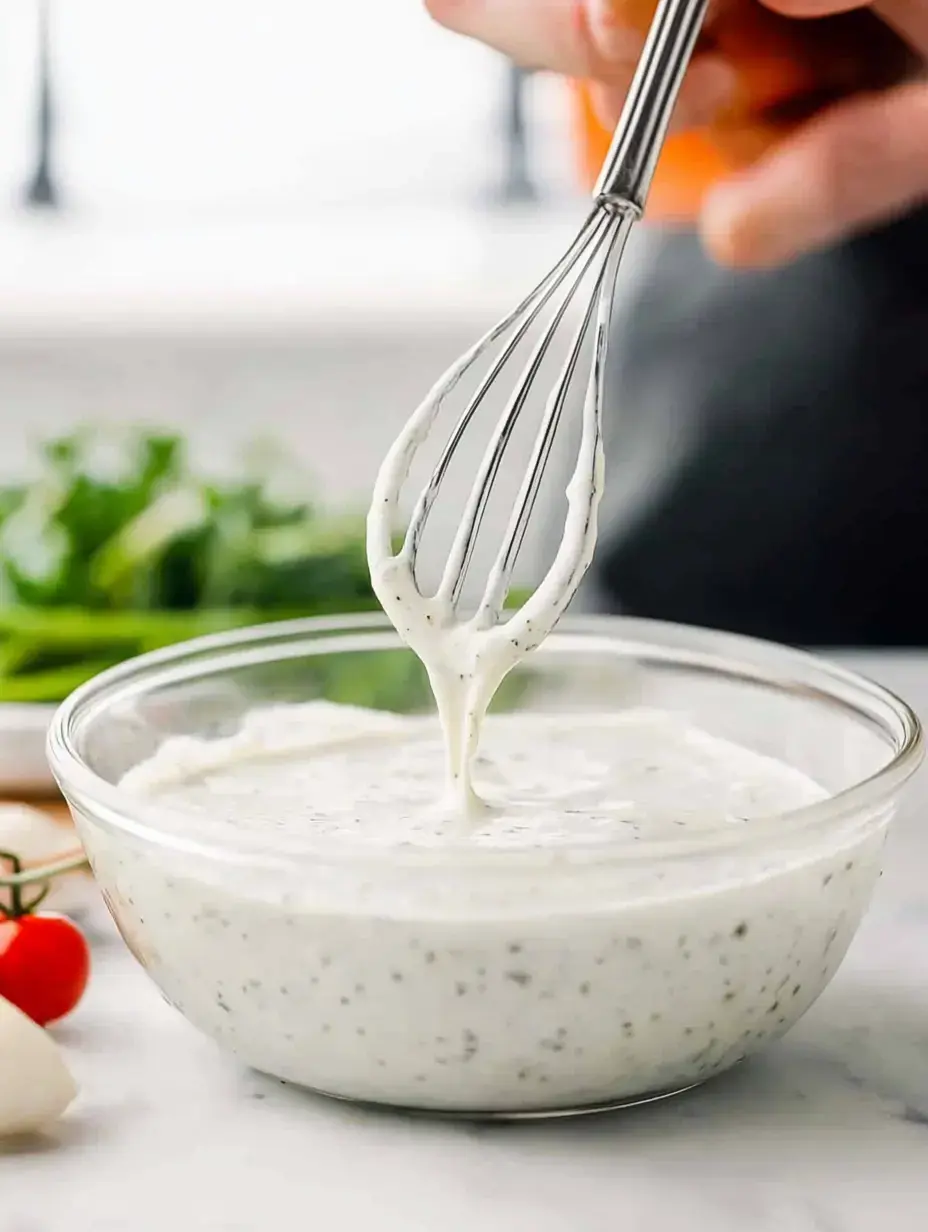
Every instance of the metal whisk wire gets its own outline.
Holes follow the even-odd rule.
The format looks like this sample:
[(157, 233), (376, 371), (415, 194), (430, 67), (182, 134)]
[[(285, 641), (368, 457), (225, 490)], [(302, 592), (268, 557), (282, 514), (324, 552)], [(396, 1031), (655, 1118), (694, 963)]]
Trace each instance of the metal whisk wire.
[[(594, 212), (567, 254), (514, 312), (490, 332), (465, 358), (436, 392), (435, 415), (465, 372), (501, 338), (512, 331), (465, 408), (412, 515), (407, 535), (408, 550), (415, 556), (430, 510), (465, 432), (514, 353), (545, 308), (556, 299), (552, 317), (535, 344), (492, 435), (481, 462), (437, 592), (443, 598), (457, 603), (489, 500), (489, 496), (514, 429), (527, 400), (536, 375), (581, 284), (615, 226), (615, 216)], [(567, 393), (567, 383), (575, 365), (590, 319), (593, 297), (575, 336), (569, 369), (565, 366), (554, 390), (554, 414), (560, 415)], [(517, 511), (523, 516), (520, 502)]]
[[(548, 397), (526, 472), (498, 552), (489, 573), (485, 590), (476, 615), (477, 625), (486, 626), (496, 622), (508, 595), (516, 562), (519, 556), (567, 402), (568, 395), (588, 332), (595, 321), (591, 368), (583, 411), (585, 429), (593, 434), (594, 446), (591, 467), (595, 468), (595, 456), (601, 437), (601, 413), (606, 347), (612, 303), (620, 258), (633, 220), (629, 215), (616, 213), (612, 217), (604, 245), (605, 258), (596, 278), (582, 319), (574, 334), (571, 346), (558, 378)], [(458, 597), (467, 566), (459, 576), (453, 602)], [(569, 587), (571, 593), (581, 579), (584, 568)], [(471, 553), (476, 539), (476, 528), (470, 542)]]
[[(435, 385), (415, 415), (419, 428), (404, 444), (407, 464), (452, 392), (472, 369), (489, 360), (487, 369), (456, 422), (434, 470), (414, 506), (402, 551), (418, 590), (415, 567), (426, 522), (465, 433), (519, 347), (547, 309), (551, 313), (512, 388), (481, 460), (435, 596), (440, 602), (458, 604), (491, 495), (514, 430), (538, 380), (540, 370), (581, 287), (591, 284), (586, 304), (554, 384), (547, 395), (527, 467), (477, 610), (477, 625), (488, 626), (498, 622), (578, 366), (595, 319), (593, 353), (583, 410), (583, 436), (594, 485), (600, 449), (603, 372), (610, 311), (620, 262), (630, 229), (641, 213), (682, 80), (704, 16), (707, 0), (661, 0), (606, 162), (594, 192), (594, 208), (567, 252), (524, 300), (456, 362)], [(563, 581), (570, 595), (579, 582), (588, 562), (577, 560)]]

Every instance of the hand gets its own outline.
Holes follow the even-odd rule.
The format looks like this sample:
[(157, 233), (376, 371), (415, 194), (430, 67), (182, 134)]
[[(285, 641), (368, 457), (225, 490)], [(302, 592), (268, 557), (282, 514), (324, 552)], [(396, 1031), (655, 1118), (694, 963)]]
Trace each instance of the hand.
[[(426, 8), (436, 20), (448, 28), (488, 44), (528, 70), (546, 70), (593, 82), (596, 107), (605, 126), (614, 127), (638, 60), (656, 0), (425, 0)], [(735, 72), (717, 55), (702, 52), (693, 56), (674, 116), (674, 129), (694, 128), (707, 124), (728, 100), (735, 85)]]
[[(704, 203), (699, 227), (708, 249), (719, 260), (732, 265), (773, 266), (901, 214), (928, 201), (928, 81), (916, 79), (831, 104), (778, 143), (751, 168), (716, 185)], [(599, 81), (599, 105), (605, 119), (614, 124), (642, 39), (615, 20), (616, 0), (426, 0), (431, 13), (445, 25), (486, 42), (526, 65)], [(707, 123), (724, 108), (736, 84), (738, 66), (709, 53), (695, 56), (675, 119), (676, 126), (692, 127)], [(871, 11), (909, 43), (919, 63), (928, 63), (928, 0), (877, 0)], [(850, 0), (767, 0), (770, 8), (793, 19), (820, 17), (858, 7)], [(628, 0), (621, 0), (624, 13), (630, 12)]]
[[(770, 265), (784, 262), (810, 250), (840, 240), (868, 226), (888, 221), (928, 201), (928, 83), (916, 79), (831, 105), (784, 140), (751, 169), (717, 186), (704, 205), (700, 228), (710, 252), (732, 264)], [(928, 59), (928, 0), (877, 0), (871, 10), (907, 41), (923, 67)], [(790, 18), (813, 18), (855, 7), (840, 0), (770, 0), (770, 6)]]

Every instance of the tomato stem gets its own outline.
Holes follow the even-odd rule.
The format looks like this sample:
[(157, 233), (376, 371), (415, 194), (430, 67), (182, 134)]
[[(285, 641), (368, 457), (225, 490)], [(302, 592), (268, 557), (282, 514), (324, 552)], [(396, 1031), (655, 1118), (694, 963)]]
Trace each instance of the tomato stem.
[[(9, 910), (5, 913), (14, 919), (24, 915), (22, 891), (21, 887), (15, 880), (10, 887), (10, 897)], [(22, 862), (18, 856), (11, 852), (0, 851), (0, 859), (10, 864), (14, 878), (22, 872)]]
[(51, 863), (35, 867), (24, 866), (26, 871), (17, 874), (0, 872), (0, 889), (46, 883), (61, 875), (87, 868), (89, 863), (85, 854), (82, 851), (78, 853), (70, 853)]
[(23, 914), (33, 914), (49, 894), (51, 889), (50, 883), (45, 883), (37, 894), (28, 904), (24, 904), (23, 909)]
[(10, 892), (10, 898), (9, 907), (2, 912), (9, 918), (15, 919), (32, 914), (46, 897), (51, 889), (50, 882), (46, 881), (32, 900), (27, 903), (24, 898), (22, 884), (16, 879), (22, 874), (23, 868), (21, 859), (14, 853), (0, 850), (0, 861), (8, 862), (12, 870), (12, 879), (7, 887)]

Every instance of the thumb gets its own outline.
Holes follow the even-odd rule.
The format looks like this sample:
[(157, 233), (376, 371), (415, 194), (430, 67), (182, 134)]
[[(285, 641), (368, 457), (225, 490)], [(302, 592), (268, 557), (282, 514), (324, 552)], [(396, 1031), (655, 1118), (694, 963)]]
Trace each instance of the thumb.
[(455, 32), (472, 37), (498, 50), (525, 68), (551, 70), (571, 77), (610, 80), (615, 76), (616, 67), (633, 65), (641, 46), (642, 39), (633, 33), (627, 48), (619, 34), (620, 28), (605, 15), (606, 4), (584, 0), (425, 0), (426, 9), (435, 20)]
[[(424, 0), (430, 15), (446, 27), (485, 43), (527, 68), (549, 70), (571, 77), (600, 83), (594, 97), (601, 120), (610, 128), (617, 121), (656, 6), (656, 0)], [(676, 128), (705, 122), (729, 101), (735, 85), (734, 73), (716, 55), (696, 56), (683, 86), (675, 116)]]

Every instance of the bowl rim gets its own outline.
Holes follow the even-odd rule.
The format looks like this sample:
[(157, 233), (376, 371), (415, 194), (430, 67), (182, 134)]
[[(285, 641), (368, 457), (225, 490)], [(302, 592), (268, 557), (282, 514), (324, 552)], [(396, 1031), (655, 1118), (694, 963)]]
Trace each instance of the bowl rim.
[[(814, 835), (854, 815), (884, 808), (920, 766), (924, 756), (923, 726), (908, 703), (868, 677), (815, 654), (761, 639), (677, 623), (610, 615), (567, 616), (535, 654), (577, 648), (702, 670), (720, 678), (741, 679), (839, 706), (879, 729), (896, 749), (885, 766), (822, 801), (753, 821), (749, 827), (703, 829), (693, 838), (644, 840), (634, 844), (592, 842), (554, 848), (497, 848), (476, 846), (360, 848), (349, 840), (320, 835), (298, 852), (237, 851), (218, 843), (183, 836), (183, 824), (191, 815), (132, 795), (98, 775), (80, 756), (74, 738), (77, 728), (114, 704), (146, 695), (158, 688), (244, 667), (312, 654), (401, 648), (405, 645), (383, 612), (278, 621), (210, 634), (137, 656), (100, 673), (76, 689), (56, 710), (47, 735), (46, 751), (51, 770), (68, 803), (106, 828), (154, 845), (226, 864), (283, 869), (324, 862), (380, 867), (470, 865), (496, 868), (580, 863), (624, 865), (753, 850), (805, 831)], [(172, 813), (178, 828), (168, 832), (157, 821)]]

